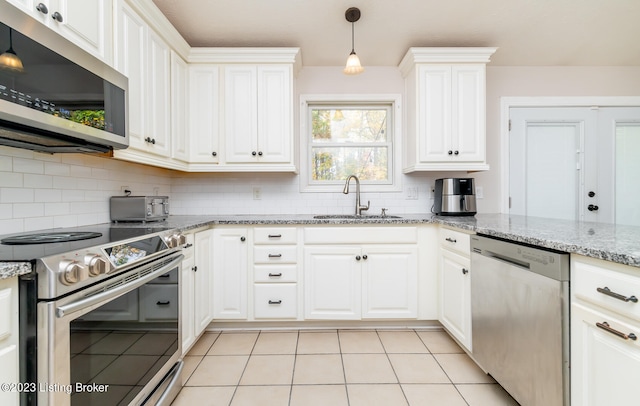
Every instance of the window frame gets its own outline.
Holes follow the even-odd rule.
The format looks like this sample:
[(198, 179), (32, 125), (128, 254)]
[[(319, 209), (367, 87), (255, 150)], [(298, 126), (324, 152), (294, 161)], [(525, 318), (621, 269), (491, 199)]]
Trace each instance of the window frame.
[[(312, 147), (319, 145), (313, 143), (311, 137), (311, 112), (312, 108), (325, 107), (335, 109), (340, 108), (359, 107), (363, 108), (379, 106), (388, 106), (387, 131), (391, 133), (387, 142), (391, 150), (388, 155), (388, 166), (389, 180), (383, 183), (378, 181), (361, 181), (361, 187), (368, 192), (397, 192), (402, 190), (400, 182), (401, 164), (401, 127), (402, 117), (401, 95), (395, 94), (324, 94), (320, 95), (300, 95), (301, 100), (299, 113), (300, 121), (300, 192), (340, 192), (345, 180), (323, 181), (313, 180), (311, 167)], [(332, 143), (326, 146), (334, 146)]]

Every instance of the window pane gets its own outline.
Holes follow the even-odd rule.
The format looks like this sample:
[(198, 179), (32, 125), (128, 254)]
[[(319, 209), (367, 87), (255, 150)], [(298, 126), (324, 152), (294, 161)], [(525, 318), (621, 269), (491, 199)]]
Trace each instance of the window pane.
[(374, 181), (383, 182), (389, 180), (388, 167), (388, 149), (385, 145), (384, 147), (325, 147), (327, 148), (315, 147), (312, 148), (312, 181), (319, 181), (344, 180), (350, 175), (354, 174), (362, 181)]
[(311, 110), (312, 120), (312, 140), (314, 143), (323, 142), (346, 143), (359, 142), (387, 142), (387, 108), (373, 109), (325, 109), (315, 108)]

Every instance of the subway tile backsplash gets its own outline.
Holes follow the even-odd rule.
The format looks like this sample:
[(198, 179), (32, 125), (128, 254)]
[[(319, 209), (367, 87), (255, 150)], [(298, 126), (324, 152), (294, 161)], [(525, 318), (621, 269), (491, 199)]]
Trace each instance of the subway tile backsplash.
[[(134, 195), (170, 195), (171, 213), (175, 215), (292, 214), (312, 214), (353, 213), (355, 204), (355, 194), (344, 195), (339, 185), (333, 193), (299, 193), (299, 176), (292, 174), (262, 173), (186, 173), (163, 169), (87, 154), (46, 154), (0, 146), (0, 235), (51, 228), (79, 226), (109, 222), (109, 196), (122, 195), (121, 186), (128, 186)], [(432, 203), (429, 188), (437, 174), (415, 175), (402, 176), (403, 192), (369, 193), (364, 185), (362, 192), (363, 204), (371, 200), (370, 214), (378, 214), (383, 207), (388, 209), (389, 214), (429, 213)], [(407, 189), (418, 188), (418, 199), (407, 199)], [(260, 188), (260, 200), (254, 199), (254, 187)]]

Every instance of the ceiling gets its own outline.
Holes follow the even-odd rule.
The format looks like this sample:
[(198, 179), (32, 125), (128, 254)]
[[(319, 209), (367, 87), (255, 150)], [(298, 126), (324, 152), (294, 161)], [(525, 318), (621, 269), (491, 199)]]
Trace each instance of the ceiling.
[(409, 47), (443, 47), (490, 46), (499, 48), (492, 58), (491, 65), (537, 65), (640, 66), (640, 0), (310, 0), (152, 0), (191, 46), (224, 47), (300, 47), (304, 66), (336, 66), (344, 64), (351, 49), (351, 24), (345, 20), (345, 9), (354, 6), (360, 8), (362, 16), (355, 24), (355, 49), (364, 66), (397, 66)]

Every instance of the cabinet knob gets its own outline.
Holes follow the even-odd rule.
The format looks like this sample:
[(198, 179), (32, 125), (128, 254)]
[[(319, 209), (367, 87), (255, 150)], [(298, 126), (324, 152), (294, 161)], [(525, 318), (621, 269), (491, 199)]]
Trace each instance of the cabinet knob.
[(48, 9), (46, 5), (42, 3), (40, 3), (36, 6), (36, 10), (40, 12), (45, 15), (48, 14)]
[(246, 239), (243, 235), (240, 239), (242, 242), (246, 241)]
[(361, 259), (361, 258), (359, 255), (354, 258), (358, 261), (362, 260)]
[(589, 191), (588, 194), (589, 197), (593, 197), (597, 194), (593, 191)]
[(192, 270), (195, 272), (197, 272), (197, 266), (193, 266), (195, 267), (192, 267)]
[(469, 270), (464, 268), (462, 268), (462, 273), (465, 274), (469, 273)]
[(587, 209), (590, 211), (598, 211), (599, 207), (596, 205), (591, 204), (589, 205), (588, 205)]
[(368, 258), (368, 257), (366, 254), (362, 256), (363, 260), (367, 260)]
[(262, 156), (263, 154), (262, 150), (261, 152), (260, 150), (258, 153), (259, 156)]
[(450, 149), (448, 152), (448, 155), (452, 155), (453, 153), (452, 149), (451, 151)]
[(459, 155), (459, 151), (457, 149), (454, 153), (454, 155)]
[(215, 152), (212, 152), (212, 156), (215, 157), (217, 156), (217, 152), (213, 151)]
[(256, 156), (257, 154), (257, 152), (256, 151), (252, 151), (251, 155), (252, 153), (252, 156)]
[(61, 14), (57, 11), (53, 13), (51, 17), (58, 22), (61, 23), (63, 22), (63, 18)]

